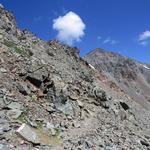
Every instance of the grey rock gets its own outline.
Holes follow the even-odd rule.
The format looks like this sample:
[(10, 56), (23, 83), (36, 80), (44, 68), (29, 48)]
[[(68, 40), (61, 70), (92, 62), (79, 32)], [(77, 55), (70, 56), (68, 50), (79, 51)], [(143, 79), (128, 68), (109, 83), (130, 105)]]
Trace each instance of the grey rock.
[(48, 122), (47, 122), (46, 126), (49, 130), (50, 128), (51, 134), (52, 135), (54, 135), (52, 136), (56, 135), (57, 132), (56, 131), (55, 127), (52, 123)]
[(32, 127), (37, 128), (38, 126), (38, 125), (35, 121), (31, 121), (28, 117), (27, 119), (27, 121), (31, 126)]
[(46, 106), (46, 110), (50, 113), (52, 113), (56, 111), (52, 106)]
[(2, 97), (0, 97), (0, 108), (4, 108), (6, 105), (4, 101), (4, 98)]
[(7, 70), (3, 68), (0, 68), (0, 72), (5, 73), (7, 73)]
[(140, 140), (141, 144), (148, 147), (150, 144), (145, 140), (141, 140), (141, 142)]
[(14, 102), (10, 103), (8, 106), (7, 104), (7, 108), (11, 109), (7, 111), (7, 115), (11, 118), (13, 119), (17, 119), (21, 114), (23, 111), (23, 107), (20, 103), (16, 102)]
[(73, 125), (75, 128), (80, 128), (81, 126), (81, 124), (79, 122), (75, 121), (74, 120)]
[(16, 109), (20, 110), (24, 108), (23, 107), (22, 104), (21, 104), (17, 102), (12, 102), (6, 106), (8, 107), (8, 108), (13, 110)]
[(119, 114), (122, 121), (126, 119), (127, 119), (127, 115), (126, 112), (125, 112), (121, 110), (120, 110)]
[(96, 86), (93, 90), (95, 97), (100, 101), (107, 101), (107, 96), (105, 91), (98, 86)]
[(129, 106), (124, 102), (120, 102), (120, 104), (125, 111), (127, 111), (129, 108)]
[(0, 144), (0, 150), (9, 150), (7, 146), (3, 144)]
[(11, 109), (13, 110), (8, 110), (7, 114), (10, 118), (15, 119), (16, 119), (21, 115), (23, 111), (22, 111), (18, 109)]
[(107, 146), (103, 149), (106, 150), (115, 150), (113, 147)]
[(77, 100), (78, 106), (82, 108), (84, 107), (84, 104), (79, 100)]
[(40, 144), (40, 141), (37, 135), (28, 125), (24, 124), (22, 124), (16, 132), (26, 140), (35, 144)]
[(74, 116), (75, 115), (73, 105), (72, 106), (71, 102), (67, 101), (67, 102), (64, 103), (66, 104), (57, 103), (59, 104), (56, 103), (55, 105), (56, 109), (64, 113), (64, 114)]
[(2, 135), (7, 132), (11, 129), (10, 125), (8, 121), (2, 118), (0, 118), (0, 135)]
[(18, 83), (17, 88), (20, 90), (18, 91), (24, 95), (28, 95), (30, 92), (30, 90), (25, 83), (20, 84), (22, 83)]

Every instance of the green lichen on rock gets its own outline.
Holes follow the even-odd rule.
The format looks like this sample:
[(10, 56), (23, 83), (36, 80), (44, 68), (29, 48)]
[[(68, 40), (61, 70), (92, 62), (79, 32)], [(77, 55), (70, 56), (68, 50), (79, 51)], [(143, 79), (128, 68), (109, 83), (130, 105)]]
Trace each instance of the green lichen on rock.
[(15, 49), (16, 53), (20, 54), (24, 54), (25, 53), (24, 50), (23, 50), (20, 48), (15, 47)]
[(32, 54), (29, 50), (26, 50), (22, 48), (17, 47), (15, 43), (13, 41), (5, 40), (3, 42), (4, 45), (10, 48), (12, 48), (16, 51), (15, 52), (23, 56), (29, 57), (33, 55)]
[(11, 48), (13, 48), (15, 45), (15, 43), (11, 41), (7, 40), (4, 40), (3, 44), (8, 47)]
[(26, 118), (27, 114), (26, 112), (22, 112), (21, 115), (16, 119), (22, 122), (23, 123), (28, 123)]

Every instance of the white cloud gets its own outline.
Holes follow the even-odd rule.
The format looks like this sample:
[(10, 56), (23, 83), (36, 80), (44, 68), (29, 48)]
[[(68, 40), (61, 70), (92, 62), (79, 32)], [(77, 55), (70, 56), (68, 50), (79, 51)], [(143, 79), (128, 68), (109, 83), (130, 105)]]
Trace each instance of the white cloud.
[(144, 46), (148, 45), (150, 38), (150, 31), (148, 30), (145, 31), (139, 35), (138, 40), (139, 44), (143, 46)]
[(110, 37), (106, 38), (103, 42), (105, 44), (110, 42), (110, 40), (111, 42)]
[(111, 44), (117, 44), (119, 42), (115, 40), (111, 40)]
[(111, 45), (116, 44), (119, 42), (115, 40), (114, 41), (111, 37), (107, 37), (103, 42), (103, 44), (113, 44)]
[(97, 39), (100, 40), (103, 38), (101, 36), (97, 36)]
[(150, 31), (148, 30), (139, 35), (139, 41), (141, 41), (146, 40), (150, 38)]
[(76, 13), (69, 11), (71, 12), (69, 12), (63, 16), (59, 16), (59, 17), (53, 20), (53, 29), (58, 31), (57, 37), (59, 40), (68, 44), (71, 45), (76, 41), (80, 41), (83, 36), (85, 35), (84, 31), (85, 29), (85, 25), (81, 18)]
[(143, 46), (144, 46), (148, 45), (148, 41), (140, 41), (139, 44)]

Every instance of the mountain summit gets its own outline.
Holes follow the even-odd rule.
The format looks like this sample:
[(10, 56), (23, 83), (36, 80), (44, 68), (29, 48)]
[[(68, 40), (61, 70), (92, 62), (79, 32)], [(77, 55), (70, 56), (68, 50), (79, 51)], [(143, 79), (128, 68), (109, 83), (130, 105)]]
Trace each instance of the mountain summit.
[[(65, 149), (70, 150), (118, 150), (122, 149), (141, 150), (146, 150), (150, 148), (150, 124), (149, 99), (147, 89), (149, 92), (149, 66), (128, 59), (112, 53), (108, 53), (104, 51), (97, 50), (91, 53), (85, 58), (87, 62), (79, 56), (79, 49), (65, 45), (56, 40), (45, 42), (28, 31), (19, 29), (16, 24), (15, 18), (11, 13), (0, 6), (0, 149), (5, 150), (61, 150)], [(140, 102), (127, 91), (127, 85), (129, 89), (142, 96)], [(133, 87), (134, 83), (137, 87), (137, 89)], [(143, 84), (141, 91), (138, 91)]]

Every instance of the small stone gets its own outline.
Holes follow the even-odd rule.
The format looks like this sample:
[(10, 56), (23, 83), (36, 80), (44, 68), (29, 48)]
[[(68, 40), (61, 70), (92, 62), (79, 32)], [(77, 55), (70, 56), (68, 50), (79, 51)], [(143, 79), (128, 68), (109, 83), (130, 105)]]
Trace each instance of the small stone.
[(26, 84), (24, 83), (25, 84), (21, 83), (18, 83), (17, 87), (20, 93), (21, 93), (26, 96), (27, 95), (31, 92), (30, 91)]
[(55, 109), (50, 106), (46, 106), (46, 110), (50, 113), (56, 112), (55, 111)]
[(55, 107), (60, 111), (67, 115), (69, 115), (74, 116), (75, 114), (73, 106), (71, 103), (71, 102), (68, 101), (64, 104), (55, 104)]
[(53, 124), (49, 122), (47, 122), (46, 127), (49, 129), (55, 128)]
[(0, 108), (2, 108), (6, 107), (6, 105), (3, 99), (3, 97), (0, 97)]
[(81, 101), (77, 100), (78, 106), (82, 108), (84, 107), (83, 103)]
[(109, 146), (106, 146), (104, 150), (113, 150), (113, 148)]
[(72, 116), (67, 116), (68, 121), (69, 120), (72, 120), (73, 119)]
[(120, 102), (120, 104), (125, 111), (129, 109), (129, 106), (124, 102)]
[(0, 71), (3, 73), (7, 73), (7, 70), (3, 68), (0, 68)]
[(126, 119), (127, 117), (126, 113), (124, 111), (120, 110), (119, 115), (120, 113), (120, 117), (122, 121)]
[(27, 120), (28, 122), (32, 127), (37, 128), (38, 127), (37, 123), (35, 121), (31, 121), (28, 117)]
[(37, 118), (36, 121), (43, 122), (45, 122), (45, 119), (43, 118)]
[(14, 148), (14, 145), (10, 144), (9, 146), (11, 149)]
[(49, 130), (50, 128), (51, 134), (52, 135), (54, 135), (52, 136), (56, 135), (56, 133), (55, 126), (53, 124), (48, 122), (46, 126)]
[(144, 145), (148, 147), (149, 145), (149, 143), (147, 141), (143, 140), (140, 141), (142, 145)]
[(9, 110), (8, 110), (7, 114), (10, 118), (17, 119), (21, 114), (23, 112), (22, 109), (23, 108), (21, 104), (17, 102), (13, 102), (9, 104), (8, 103), (7, 108), (11, 109)]
[(79, 122), (74, 121), (73, 124), (74, 127), (76, 128), (80, 128), (80, 126), (81, 126)]
[(9, 122), (7, 120), (0, 118), (0, 135), (4, 134), (5, 133), (11, 129), (10, 126)]
[(73, 100), (77, 100), (79, 98), (77, 96), (73, 95), (69, 95), (69, 97)]
[(40, 143), (39, 139), (37, 135), (28, 125), (24, 124), (21, 125), (21, 126), (16, 132), (26, 140), (35, 144), (39, 144)]

